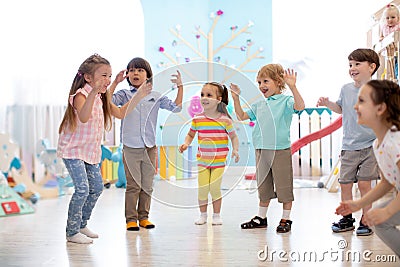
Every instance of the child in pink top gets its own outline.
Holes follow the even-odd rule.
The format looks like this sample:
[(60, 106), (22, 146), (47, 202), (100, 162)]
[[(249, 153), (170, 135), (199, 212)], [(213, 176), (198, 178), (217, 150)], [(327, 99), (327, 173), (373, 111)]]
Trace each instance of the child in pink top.
[(382, 22), (380, 40), (381, 40), (385, 37), (391, 33), (400, 29), (400, 12), (397, 6), (393, 4), (388, 4), (385, 9), (383, 13), (381, 18)]
[[(67, 108), (60, 126), (57, 152), (57, 156), (62, 158), (74, 184), (74, 192), (70, 200), (66, 231), (67, 241), (77, 243), (87, 244), (93, 242), (92, 238), (99, 237), (87, 227), (87, 222), (103, 188), (102, 178), (99, 166), (101, 158), (101, 143), (105, 129), (109, 130), (111, 125), (111, 115), (121, 119), (134, 109), (138, 102), (151, 91), (151, 84), (147, 84), (138, 89), (138, 93), (126, 104), (120, 108), (111, 103), (109, 93), (107, 89), (111, 82), (111, 67), (109, 61), (94, 53), (81, 64), (70, 89)], [(119, 72), (111, 87), (115, 88), (117, 84), (125, 79), (124, 70)]]
[[(388, 4), (385, 9), (382, 15), (381, 20), (380, 40), (387, 36), (391, 33), (400, 30), (400, 12), (398, 7), (394, 4)], [(395, 51), (398, 49), (394, 42), (386, 47), (387, 67), (387, 76), (386, 74), (387, 79), (396, 80), (398, 79), (398, 58), (397, 60), (398, 55), (395, 55)]]
[(186, 137), (184, 143), (178, 148), (181, 153), (186, 150), (193, 140), (197, 131), (198, 135), (198, 142), (199, 146), (197, 155), (198, 167), (198, 200), (201, 214), (199, 219), (194, 224), (201, 225), (207, 223), (207, 214), (208, 194), (210, 194), (213, 202), (213, 225), (221, 225), (222, 221), (220, 214), (221, 206), (222, 202), (221, 189), (222, 176), (224, 172), (226, 158), (229, 150), (228, 145), (228, 136), (231, 140), (233, 149), (231, 157), (235, 157), (235, 162), (239, 162), (238, 145), (238, 138), (233, 127), (232, 121), (227, 111), (226, 107), (228, 103), (228, 90), (225, 86), (215, 82), (211, 82), (204, 85), (201, 92), (201, 104), (204, 108), (204, 112), (194, 117), (189, 132)]

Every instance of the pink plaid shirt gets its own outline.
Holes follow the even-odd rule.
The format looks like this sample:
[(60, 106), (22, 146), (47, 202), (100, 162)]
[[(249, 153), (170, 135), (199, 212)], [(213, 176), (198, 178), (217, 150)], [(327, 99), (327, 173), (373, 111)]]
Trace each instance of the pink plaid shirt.
[[(78, 119), (77, 110), (75, 110), (76, 119), (77, 123), (77, 127), (74, 132), (71, 132), (66, 129), (60, 134), (58, 142), (57, 156), (61, 158), (72, 159), (80, 159), (90, 164), (98, 164), (101, 160), (101, 146), (104, 130), (104, 126), (103, 105), (99, 94), (95, 99), (90, 119), (85, 123), (83, 123)], [(92, 89), (87, 83), (83, 88), (79, 89), (75, 94), (70, 96), (69, 102), (73, 107), (73, 100), (77, 93), (82, 93), (86, 98)]]

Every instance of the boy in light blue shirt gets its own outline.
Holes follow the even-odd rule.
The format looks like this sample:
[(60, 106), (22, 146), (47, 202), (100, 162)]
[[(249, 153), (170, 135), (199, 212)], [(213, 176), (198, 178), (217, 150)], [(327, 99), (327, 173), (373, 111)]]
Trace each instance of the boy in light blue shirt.
[[(293, 191), (293, 176), (290, 133), (290, 125), (294, 114), (304, 109), (304, 102), (296, 86), (297, 73), (290, 69), (286, 70), (279, 64), (269, 64), (262, 67), (259, 71), (257, 77), (259, 88), (265, 99), (259, 102), (252, 104), (250, 109), (245, 112), (241, 107), (239, 98), (240, 90), (237, 85), (231, 84), (231, 90), (234, 103), (235, 112), (239, 120), (244, 120), (249, 119), (256, 122), (252, 135), (253, 144), (255, 149), (256, 157), (256, 174), (259, 202), (259, 208), (258, 215), (253, 218), (249, 221), (241, 224), (241, 229), (266, 228), (268, 224), (266, 215), (271, 199), (278, 198), (278, 202), (283, 203), (283, 210), (282, 217), (276, 229), (277, 233), (286, 233), (291, 231), (292, 220), (290, 220), (290, 214), (294, 198)], [(293, 95), (286, 95), (282, 94), (287, 84)]]
[[(179, 70), (176, 74), (171, 75), (175, 78), (170, 80), (177, 85), (178, 90), (175, 101), (170, 100), (167, 96), (163, 96), (159, 92), (153, 91), (148, 95), (142, 99), (134, 110), (121, 121), (121, 141), (123, 144), (123, 160), (127, 183), (125, 195), (125, 206), (126, 228), (129, 231), (139, 231), (139, 226), (148, 229), (155, 228), (154, 224), (148, 220), (151, 201), (151, 197), (153, 190), (153, 181), (155, 173), (155, 164), (157, 152), (156, 141), (156, 137), (157, 121), (159, 109), (165, 109), (174, 112), (181, 112), (183, 93), (183, 87)], [(150, 65), (144, 58), (134, 58), (128, 63), (127, 70), (127, 79), (130, 89), (126, 89), (120, 90), (113, 94), (112, 100), (115, 105), (122, 105), (130, 100), (142, 83), (149, 82), (153, 75)]]

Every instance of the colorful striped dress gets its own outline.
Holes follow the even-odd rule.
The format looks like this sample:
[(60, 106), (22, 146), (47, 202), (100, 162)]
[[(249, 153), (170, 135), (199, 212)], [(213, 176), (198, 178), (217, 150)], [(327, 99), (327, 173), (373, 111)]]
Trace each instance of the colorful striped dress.
[(232, 121), (229, 117), (221, 113), (220, 117), (216, 118), (209, 118), (203, 113), (193, 118), (190, 130), (194, 134), (198, 133), (198, 148), (197, 157), (198, 165), (207, 168), (220, 168), (225, 166), (225, 162), (229, 151), (229, 136), (235, 135), (235, 132)]

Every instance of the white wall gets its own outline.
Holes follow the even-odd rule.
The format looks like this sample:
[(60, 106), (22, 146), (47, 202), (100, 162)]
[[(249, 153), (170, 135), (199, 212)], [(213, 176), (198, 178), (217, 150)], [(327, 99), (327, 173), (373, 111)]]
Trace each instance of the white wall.
[(32, 155), (35, 151), (35, 145), (42, 137), (51, 140), (51, 146), (56, 146), (57, 130), (63, 114), (58, 112), (62, 106), (67, 104), (68, 95), (72, 81), (81, 63), (93, 53), (97, 53), (109, 60), (112, 66), (114, 75), (125, 68), (131, 57), (144, 56), (144, 20), (140, 0), (82, 0), (55, 1), (49, 0), (21, 0), (17, 1), (0, 1), (0, 10), (1, 40), (0, 51), (0, 73), (1, 77), (0, 104), (0, 132), (7, 132), (15, 142), (21, 146), (21, 156), (29, 172), (33, 170)]
[(348, 74), (348, 62), (347, 57), (354, 49), (366, 47), (367, 33), (372, 21), (372, 14), (387, 4), (388, 0), (345, 0), (331, 1), (307, 0), (303, 1), (293, 0), (274, 0), (273, 5), (273, 55), (274, 61), (288, 67), (294, 67), (299, 71), (298, 82), (298, 87), (304, 98), (307, 107), (314, 107), (319, 96), (327, 96), (335, 101), (339, 95), (340, 89), (343, 84), (352, 81)]
[(21, 0), (17, 1), (0, 1), (0, 23), (2, 30), (0, 57), (1, 89), (0, 106), (16, 104), (28, 105), (33, 104), (66, 104), (68, 94), (72, 81), (79, 66), (85, 59), (93, 53), (97, 53), (106, 58), (111, 62), (114, 74), (125, 68), (131, 56), (144, 56), (144, 36), (143, 15), (140, 0), (116, 0), (112, 1), (98, 0), (74, 0), (62, 1), (40, 0)]

